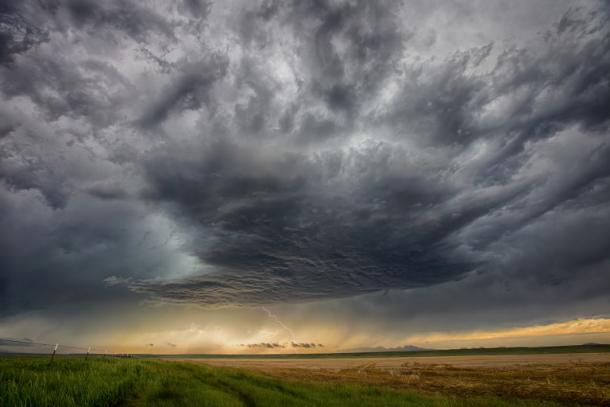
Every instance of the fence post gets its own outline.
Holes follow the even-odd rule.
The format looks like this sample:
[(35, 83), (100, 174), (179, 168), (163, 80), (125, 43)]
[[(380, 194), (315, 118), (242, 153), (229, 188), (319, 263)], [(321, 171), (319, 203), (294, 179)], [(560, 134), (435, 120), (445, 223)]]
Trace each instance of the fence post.
[(50, 362), (50, 364), (53, 363), (54, 357), (58, 348), (58, 344), (55, 344), (51, 357)]

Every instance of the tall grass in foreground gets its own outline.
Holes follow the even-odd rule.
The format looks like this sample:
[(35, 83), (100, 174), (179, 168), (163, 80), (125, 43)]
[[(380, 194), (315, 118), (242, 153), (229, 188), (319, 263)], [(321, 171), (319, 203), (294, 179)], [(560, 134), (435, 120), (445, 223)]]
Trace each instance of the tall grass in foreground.
[(79, 407), (94, 406), (262, 406), (382, 406), (386, 407), (397, 406), (461, 407), (466, 406), (496, 406), (501, 407), (558, 406), (553, 403), (503, 400), (491, 397), (457, 398), (442, 396), (425, 395), (362, 384), (348, 383), (318, 383), (293, 379), (274, 378), (244, 370), (215, 368), (197, 364), (146, 360), (61, 357), (50, 364), (48, 358), (32, 357), (2, 357), (0, 361), (0, 406), (40, 407), (53, 406)]

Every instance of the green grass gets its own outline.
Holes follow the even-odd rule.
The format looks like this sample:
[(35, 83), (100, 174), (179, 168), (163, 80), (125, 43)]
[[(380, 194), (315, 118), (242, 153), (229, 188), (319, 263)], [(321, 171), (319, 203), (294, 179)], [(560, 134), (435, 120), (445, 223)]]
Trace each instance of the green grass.
[(40, 407), (53, 406), (214, 406), (359, 406), (420, 406), (443, 407), (484, 406), (512, 407), (545, 406), (550, 407), (558, 404), (533, 401), (503, 400), (492, 397), (480, 397), (460, 398), (395, 390), (385, 387), (353, 383), (318, 383), (304, 380), (275, 378), (245, 370), (216, 368), (198, 364), (135, 359), (115, 359), (91, 358), (73, 357), (59, 357), (50, 365), (47, 357), (0, 357), (0, 406)]

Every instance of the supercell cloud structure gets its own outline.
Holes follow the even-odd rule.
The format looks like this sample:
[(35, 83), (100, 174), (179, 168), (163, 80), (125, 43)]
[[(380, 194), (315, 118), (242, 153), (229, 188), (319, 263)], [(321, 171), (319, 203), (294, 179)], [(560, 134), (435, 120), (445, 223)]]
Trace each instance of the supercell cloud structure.
[[(520, 297), (535, 301), (537, 287), (557, 286), (563, 301), (607, 297), (610, 279), (610, 9), (604, 1), (274, 1), (170, 2), (56, 0), (3, 2), (0, 8), (0, 306), (3, 316), (59, 304), (140, 298), (212, 306), (269, 304), (346, 297), (392, 289), (418, 289), (478, 276), (521, 286)], [(485, 283), (469, 287), (486, 302)]]

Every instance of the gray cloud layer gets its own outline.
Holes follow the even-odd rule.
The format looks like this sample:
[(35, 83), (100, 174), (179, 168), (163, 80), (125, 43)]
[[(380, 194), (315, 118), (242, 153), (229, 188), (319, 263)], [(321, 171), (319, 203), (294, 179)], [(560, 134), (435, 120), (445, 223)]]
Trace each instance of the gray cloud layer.
[(248, 305), (343, 297), (390, 289), (429, 287), (470, 277), (457, 297), (473, 308), (495, 303), (497, 281), (520, 288), (513, 301), (535, 301), (541, 287), (553, 287), (548, 303), (603, 298), (609, 290), (610, 250), (610, 54), (609, 11), (605, 2), (584, 2), (572, 8), (569, 2), (407, 2), (223, 2), (219, 4), (189, 1), (159, 7), (145, 2), (10, 2), (0, 8), (0, 85), (4, 102), (0, 108), (0, 308), (7, 314), (58, 304), (92, 301), (120, 301), (140, 294), (166, 301), (215, 305)]

